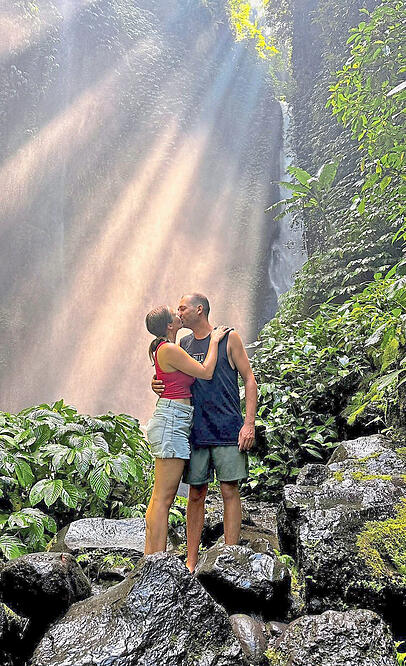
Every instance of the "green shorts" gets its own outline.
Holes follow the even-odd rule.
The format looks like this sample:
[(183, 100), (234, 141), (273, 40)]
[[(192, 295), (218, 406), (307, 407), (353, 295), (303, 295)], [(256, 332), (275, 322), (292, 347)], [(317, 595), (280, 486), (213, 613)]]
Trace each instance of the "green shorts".
[(240, 452), (237, 445), (219, 446), (199, 447), (192, 447), (190, 460), (186, 462), (185, 470), (183, 476), (183, 481), (188, 484), (196, 486), (206, 484), (214, 480), (214, 469), (216, 473), (217, 480), (225, 482), (237, 481), (248, 477), (248, 457), (247, 452)]

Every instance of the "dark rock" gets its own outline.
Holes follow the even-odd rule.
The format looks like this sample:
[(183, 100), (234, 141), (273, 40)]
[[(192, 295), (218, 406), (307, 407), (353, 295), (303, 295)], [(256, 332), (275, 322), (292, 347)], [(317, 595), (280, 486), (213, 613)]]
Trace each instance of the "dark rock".
[(19, 663), (21, 663), (22, 655), (24, 651), (24, 639), (29, 621), (28, 618), (21, 617), (4, 604), (0, 602), (0, 662), (1, 666), (14, 666)]
[(380, 434), (370, 436), (360, 437), (354, 440), (349, 440), (341, 442), (335, 450), (328, 463), (340, 462), (347, 459), (360, 459), (372, 456), (375, 454), (391, 448), (391, 445), (390, 441)]
[(244, 505), (249, 516), (249, 522), (245, 521), (247, 525), (252, 525), (267, 533), (273, 535), (273, 546), (276, 550), (280, 550), (280, 546), (278, 533), (277, 512), (277, 505), (273, 505), (266, 502), (258, 501), (259, 502), (246, 501)]
[(240, 539), (240, 545), (247, 545), (256, 552), (263, 553), (273, 554), (275, 550), (279, 551), (280, 546), (277, 534), (276, 532), (265, 527), (261, 528), (256, 526), (242, 525)]
[(388, 628), (379, 616), (369, 610), (353, 610), (345, 612), (327, 611), (319, 616), (304, 616), (291, 623), (280, 637), (270, 642), (267, 654), (270, 666), (290, 665), (299, 666), (396, 666), (397, 662), (394, 651), (394, 645), (392, 637)]
[[(207, 498), (205, 504), (205, 513), (204, 524), (202, 532), (201, 541), (203, 546), (208, 547), (214, 545), (219, 538), (224, 534), (223, 511), (224, 510), (222, 497), (218, 494), (210, 494)], [(250, 514), (250, 510), (247, 503), (242, 502), (242, 525), (253, 525)]]
[(90, 583), (72, 555), (65, 553), (35, 553), (22, 556), (6, 563), (0, 572), (0, 592), (2, 600), (16, 612), (30, 618), (31, 624), (37, 627), (43, 627), (66, 611), (71, 604), (89, 596), (91, 592)]
[[(323, 466), (315, 465), (307, 466), (299, 476), (297, 485), (284, 488), (284, 500), (278, 515), (279, 527), (284, 549), (295, 557), (305, 581), (305, 595), (308, 613), (319, 613), (328, 609), (342, 610), (355, 606), (378, 610), (395, 628), (396, 622), (406, 613), (406, 599), (405, 590), (395, 584), (390, 577), (377, 583), (369, 567), (359, 556), (357, 537), (367, 521), (384, 520), (394, 515), (395, 508), (406, 494), (405, 463), (391, 448), (385, 448), (385, 439), (376, 435), (342, 443), (339, 448), (339, 454), (333, 458), (341, 461), (329, 463), (322, 474), (314, 469)], [(308, 480), (313, 485), (305, 485)]]
[(230, 622), (235, 635), (236, 635), (242, 646), (244, 653), (248, 658), (251, 664), (266, 664), (268, 663), (264, 655), (268, 643), (266, 631), (264, 623), (245, 614), (235, 614), (230, 616)]
[(270, 622), (266, 624), (266, 630), (269, 634), (270, 636), (275, 637), (280, 637), (288, 627), (288, 624), (283, 623), (275, 621), (270, 621)]
[(32, 659), (32, 666), (239, 666), (243, 666), (247, 663), (224, 610), (216, 604), (178, 559), (166, 553), (157, 553), (141, 559), (136, 568), (126, 579), (99, 596), (73, 605), (64, 617), (50, 628), (38, 646)]
[(56, 536), (51, 550), (57, 552), (69, 552), (76, 555), (87, 550), (96, 549), (108, 553), (112, 551), (130, 552), (139, 558), (143, 555), (145, 544), (145, 520), (141, 518), (115, 520), (102, 518), (88, 518), (76, 521), (63, 528)]
[(286, 566), (274, 555), (255, 553), (250, 547), (235, 545), (223, 545), (219, 544), (206, 551), (199, 560), (195, 573), (198, 579), (212, 596), (231, 613), (247, 612), (260, 613), (265, 617), (282, 617), (287, 605), (287, 600), (290, 583), (290, 575)]
[[(239, 545), (248, 546), (255, 552), (260, 553), (264, 553), (272, 555), (278, 550), (279, 543), (277, 539), (275, 539), (275, 534), (269, 530), (265, 529), (261, 529), (255, 526), (247, 525), (242, 524)], [(224, 535), (216, 542), (219, 544), (225, 544)]]
[(296, 485), (301, 486), (319, 486), (327, 479), (328, 475), (328, 470), (325, 465), (313, 463), (314, 464), (309, 464), (302, 468), (299, 473), (296, 480)]
[(207, 496), (205, 504), (205, 511), (204, 522), (201, 539), (203, 546), (208, 547), (212, 545), (224, 534), (223, 515), (223, 504), (222, 497), (216, 494)]

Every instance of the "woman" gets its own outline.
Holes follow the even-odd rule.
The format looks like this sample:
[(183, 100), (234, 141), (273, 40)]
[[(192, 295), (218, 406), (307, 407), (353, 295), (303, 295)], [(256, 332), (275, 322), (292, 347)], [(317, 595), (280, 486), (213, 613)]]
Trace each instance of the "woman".
[(177, 331), (182, 327), (182, 322), (173, 309), (166, 306), (159, 306), (146, 315), (146, 326), (149, 332), (156, 336), (149, 348), (149, 356), (155, 364), (157, 378), (164, 382), (165, 390), (159, 399), (154, 413), (147, 425), (147, 435), (155, 461), (155, 484), (146, 514), (146, 532), (145, 555), (166, 550), (169, 509), (175, 497), (185, 464), (190, 457), (189, 436), (192, 424), (193, 412), (190, 387), (196, 378), (211, 380), (217, 361), (218, 343), (230, 329), (224, 325), (213, 330), (207, 355), (202, 363), (197, 362), (175, 343)]

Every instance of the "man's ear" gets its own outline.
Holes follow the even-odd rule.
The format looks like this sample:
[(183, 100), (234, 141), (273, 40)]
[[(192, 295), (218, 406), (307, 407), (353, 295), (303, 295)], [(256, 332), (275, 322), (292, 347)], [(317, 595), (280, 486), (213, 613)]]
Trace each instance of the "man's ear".
[(197, 310), (198, 314), (202, 314), (203, 310), (203, 306), (201, 304), (197, 306)]

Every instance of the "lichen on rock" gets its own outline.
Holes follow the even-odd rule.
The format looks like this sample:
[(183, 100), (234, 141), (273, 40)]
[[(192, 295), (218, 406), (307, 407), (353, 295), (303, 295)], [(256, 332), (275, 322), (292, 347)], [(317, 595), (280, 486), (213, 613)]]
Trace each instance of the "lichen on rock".
[(357, 545), (361, 556), (375, 577), (389, 576), (396, 579), (401, 585), (406, 585), (406, 499), (402, 499), (400, 504), (396, 508), (396, 516), (383, 521), (371, 521), (367, 522), (357, 538)]

